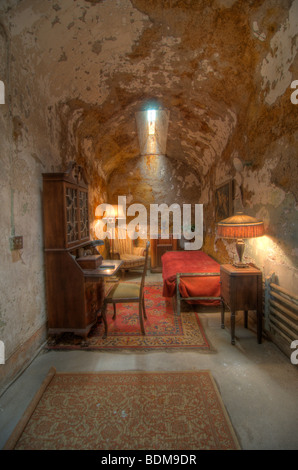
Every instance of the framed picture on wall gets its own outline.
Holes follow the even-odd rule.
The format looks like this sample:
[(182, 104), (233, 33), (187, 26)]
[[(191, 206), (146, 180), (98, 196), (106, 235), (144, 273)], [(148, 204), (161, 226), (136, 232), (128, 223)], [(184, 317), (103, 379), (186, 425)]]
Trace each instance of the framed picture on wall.
[(215, 194), (215, 222), (218, 222), (229, 217), (233, 214), (233, 181), (232, 179), (216, 187)]

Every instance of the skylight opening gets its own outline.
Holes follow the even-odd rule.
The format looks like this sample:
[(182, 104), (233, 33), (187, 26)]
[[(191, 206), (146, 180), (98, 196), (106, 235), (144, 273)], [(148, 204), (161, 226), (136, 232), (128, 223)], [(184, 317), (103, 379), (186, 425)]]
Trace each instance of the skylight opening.
[(151, 135), (155, 135), (156, 114), (156, 110), (149, 110), (147, 111), (148, 129), (148, 134)]

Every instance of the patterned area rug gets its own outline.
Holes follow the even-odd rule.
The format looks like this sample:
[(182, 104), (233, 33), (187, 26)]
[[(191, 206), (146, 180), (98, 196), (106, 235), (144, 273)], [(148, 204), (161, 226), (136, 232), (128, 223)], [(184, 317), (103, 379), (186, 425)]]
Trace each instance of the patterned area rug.
[(141, 351), (182, 348), (210, 352), (211, 346), (207, 339), (197, 314), (191, 306), (186, 304), (180, 316), (174, 311), (172, 300), (162, 297), (162, 285), (147, 285), (145, 289), (145, 301), (147, 318), (144, 322), (146, 335), (142, 335), (140, 331), (138, 308), (138, 304), (118, 304), (116, 321), (112, 319), (113, 313), (113, 307), (110, 303), (107, 307), (108, 333), (107, 339), (103, 339), (104, 327), (103, 322), (98, 322), (90, 332), (86, 341), (69, 333), (51, 337), (48, 342), (47, 348), (52, 349), (68, 350), (76, 349), (99, 350), (128, 350)]
[(236, 450), (240, 447), (215, 383), (209, 371), (181, 372), (123, 372), (101, 373), (58, 373), (52, 368), (42, 386), (7, 443), (4, 449), (43, 450), (148, 450), (190, 450)]

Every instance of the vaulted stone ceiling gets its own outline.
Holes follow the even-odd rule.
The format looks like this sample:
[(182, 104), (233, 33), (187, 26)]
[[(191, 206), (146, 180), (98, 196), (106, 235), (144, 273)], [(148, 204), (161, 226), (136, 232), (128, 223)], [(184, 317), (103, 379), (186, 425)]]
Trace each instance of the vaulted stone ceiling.
[[(69, 105), (61, 110), (61, 115), (67, 123), (75, 126), (82, 153), (91, 146), (104, 174), (109, 174), (127, 159), (138, 155), (139, 149), (136, 131), (135, 112), (143, 108), (152, 100), (162, 107), (170, 110), (170, 122), (168, 134), (167, 156), (190, 163), (200, 174), (206, 174), (212, 165), (222, 154), (236, 129), (246, 118), (250, 100), (255, 98), (255, 74), (259, 57), (258, 44), (251, 31), (250, 17), (252, 13), (248, 2), (230, 2), (231, 9), (218, 2), (157, 1), (153, 2), (137, 1), (129, 2), (118, 2), (117, 15), (112, 15), (110, 2), (102, 2), (100, 11), (105, 21), (95, 26), (92, 7), (84, 7), (84, 22), (89, 24), (88, 36), (75, 22), (63, 42), (60, 59), (53, 82), (59, 81), (60, 69), (75, 70), (72, 80), (76, 84), (72, 99), (63, 101)], [(67, 14), (63, 9), (63, 14), (59, 26)]]
[[(236, 143), (243, 159), (251, 160), (257, 157), (250, 152), (253, 141), (258, 138), (261, 124), (266, 115), (266, 99), (272, 85), (262, 69), (262, 64), (271, 47), (270, 42), (279, 29), (282, 22), (287, 20), (291, 1), (203, 0), (97, 0), (70, 0), (42, 2), (35, 0), (7, 1), (6, 14), (10, 21), (11, 34), (14, 39), (12, 51), (15, 60), (19, 61), (18, 50), (22, 51), (22, 73), (13, 79), (23, 82), (22, 106), (29, 116), (33, 108), (40, 109), (35, 118), (37, 128), (45, 105), (49, 130), (55, 140), (59, 135), (59, 151), (63, 161), (75, 156), (93, 171), (95, 164), (99, 176), (107, 181), (114, 171), (139, 154), (135, 117), (135, 113), (153, 101), (162, 107), (170, 110), (167, 150), (168, 156), (191, 165), (198, 174), (205, 177), (220, 158), (229, 159), (231, 154), (230, 142)], [(275, 119), (271, 109), (271, 123)]]
[[(297, 1), (283, 0), (58, 0), (43, 2), (36, 0), (6, 0), (0, 6), (1, 19), (9, 38), (3, 63), (8, 63), (13, 100), (12, 109), (15, 139), (23, 139), (22, 145), (36, 148), (34, 155), (35, 160), (52, 159), (52, 170), (74, 158), (86, 168), (92, 188), (108, 188), (110, 180), (130, 181), (125, 169), (135, 165), (135, 158), (140, 154), (135, 114), (152, 103), (170, 111), (166, 157), (186, 168), (194, 175), (199, 196), (205, 190), (204, 203), (212, 203), (211, 187), (226, 175), (231, 176), (232, 161), (235, 156), (249, 162), (254, 168), (261, 167), (267, 157), (271, 158), (270, 146), (275, 140), (282, 147), (281, 139), (293, 140), (297, 124), (294, 107), (289, 106), (290, 98), (289, 82), (292, 70), (297, 70), (297, 58), (294, 37), (298, 14)], [(275, 170), (275, 183), (296, 192), (294, 181), (282, 175), (284, 168), (295, 170), (291, 154), (283, 150), (283, 166)], [(98, 197), (94, 197), (93, 205), (98, 204)], [(222, 168), (221, 177), (215, 175)]]

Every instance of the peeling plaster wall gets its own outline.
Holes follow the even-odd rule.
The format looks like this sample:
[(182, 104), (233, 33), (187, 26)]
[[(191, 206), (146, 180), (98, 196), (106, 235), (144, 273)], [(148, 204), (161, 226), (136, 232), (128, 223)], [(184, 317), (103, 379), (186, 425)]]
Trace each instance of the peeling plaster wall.
[[(284, 164), (283, 156), (290, 147), (279, 143), (267, 148), (271, 158), (266, 159), (264, 166), (257, 171), (245, 166), (238, 182), (241, 186), (243, 197), (238, 201), (234, 200), (235, 209), (254, 216), (263, 221), (265, 225), (266, 235), (258, 239), (246, 240), (246, 246), (244, 256), (244, 261), (253, 262), (263, 271), (265, 277), (275, 272), (281, 285), (290, 291), (297, 294), (297, 283), (298, 279), (297, 260), (298, 209), (295, 194), (290, 191), (286, 191), (274, 183), (274, 174), (277, 167)], [(228, 259), (238, 260), (235, 250), (235, 242), (216, 240), (215, 246), (220, 245), (217, 249), (217, 254), (222, 253), (226, 250)], [(297, 161), (293, 175), (297, 178), (298, 172)], [(237, 186), (236, 173), (233, 178)], [(288, 167), (287, 175), (292, 171)], [(273, 159), (271, 155), (277, 155)]]
[[(289, 103), (289, 88), (291, 81), (297, 77), (298, 71), (298, 1), (293, 1), (288, 14), (271, 40), (269, 52), (263, 60), (260, 72), (262, 77), (262, 98), (275, 115), (278, 109), (279, 114), (272, 127), (273, 135), (283, 131), (279, 137), (267, 142), (267, 148), (264, 152), (264, 164), (253, 180), (254, 173), (248, 173), (245, 178), (246, 187), (254, 193), (249, 201), (250, 206), (263, 218), (267, 226), (268, 236), (263, 240), (258, 240), (255, 248), (250, 248), (250, 253), (254, 254), (266, 273), (275, 272), (281, 285), (285, 287), (292, 292), (298, 293), (297, 253), (298, 211), (297, 203), (298, 199), (297, 187), (298, 171), (298, 157), (297, 107)], [(286, 111), (289, 107), (292, 112), (292, 119), (287, 122)], [(267, 180), (267, 189), (263, 182)], [(288, 123), (287, 127), (283, 124)]]
[[(275, 273), (280, 284), (297, 295), (298, 291), (298, 268), (297, 248), (298, 218), (297, 209), (298, 152), (297, 107), (290, 102), (291, 83), (298, 75), (298, 1), (291, 2), (265, 2), (250, 15), (251, 31), (255, 41), (259, 57), (254, 72), (255, 91), (248, 106), (245, 127), (239, 126), (225, 150), (225, 154), (229, 154), (231, 158), (223, 159), (216, 168), (216, 181), (220, 182), (232, 177), (239, 197), (234, 200), (234, 207), (265, 221), (266, 237), (246, 241), (245, 260), (253, 262), (262, 269), (265, 276)], [(223, 261), (236, 258), (234, 243), (215, 238), (214, 248), (216, 256)], [(237, 171), (233, 164), (235, 158), (240, 159), (243, 164), (241, 172)], [(283, 8), (287, 3), (288, 9)]]
[[(5, 341), (7, 359), (12, 360), (27, 342), (36, 337), (35, 346), (41, 343), (46, 324), (44, 285), (42, 223), (41, 217), (42, 172), (61, 170), (69, 160), (75, 160), (85, 168), (90, 184), (90, 215), (92, 228), (96, 205), (120, 195), (130, 195), (132, 202), (204, 203), (204, 250), (222, 262), (230, 261), (234, 254), (234, 244), (217, 238), (214, 217), (215, 187), (228, 179), (235, 179), (235, 206), (264, 219), (268, 238), (248, 241), (245, 256), (261, 267), (266, 275), (274, 269), (282, 284), (297, 292), (297, 163), (298, 137), (297, 107), (291, 103), (291, 81), (298, 78), (297, 34), (298, 0), (120, 0), (53, 0), (41, 2), (37, 0), (3, 0), (0, 5), (0, 73), (6, 87), (6, 105), (0, 105), (1, 211), (1, 296), (0, 339)], [(140, 152), (135, 117), (137, 112), (146, 108), (152, 101), (170, 112), (166, 154), (159, 158), (139, 157)], [(9, 237), (13, 231), (25, 238), (23, 251), (10, 252)], [(241, 172), (233, 166), (236, 158), (244, 164)]]
[[(192, 216), (194, 221), (194, 207), (201, 199), (201, 194), (202, 182), (200, 176), (194, 172), (192, 166), (184, 164), (180, 161), (176, 161), (164, 155), (150, 155), (146, 156), (139, 156), (132, 160), (123, 168), (114, 171), (109, 181), (108, 201), (112, 204), (117, 204), (118, 200), (118, 196), (126, 196), (127, 207), (135, 203), (144, 205), (147, 211), (147, 234), (150, 239), (150, 204), (167, 204), (169, 208), (173, 204), (178, 204), (181, 208), (181, 228), (183, 224), (183, 218), (182, 205), (187, 204), (191, 205)], [(143, 243), (140, 239), (139, 243)]]
[[(276, 100), (286, 92), (292, 77), (291, 68), (297, 53), (298, 41), (297, 37), (298, 25), (298, 2), (293, 2), (289, 10), (288, 18), (284, 21), (282, 25), (271, 39), (270, 42), (270, 50), (262, 62), (261, 69), (261, 74), (263, 79), (262, 84), (262, 89), (264, 92), (265, 98), (265, 102), (270, 105), (276, 102)], [(267, 34), (261, 33), (265, 40)]]
[[(1, 205), (0, 218), (1, 235), (0, 242), (1, 257), (0, 280), (0, 339), (5, 343), (5, 363), (0, 370), (0, 384), (9, 382), (14, 376), (32, 356), (36, 350), (45, 339), (46, 311), (44, 289), (43, 249), (41, 203), (41, 172), (54, 167), (58, 160), (51, 151), (51, 143), (46, 134), (51, 130), (45, 129), (44, 108), (34, 92), (34, 83), (30, 81), (31, 76), (24, 78), (28, 71), (19, 52), (19, 43), (15, 39), (10, 27), (0, 16), (0, 25), (4, 24), (1, 37), (1, 78), (5, 83), (5, 103), (0, 110), (0, 157), (1, 161), (0, 184)], [(23, 235), (23, 249), (10, 251), (10, 239), (12, 235)]]
[[(249, 169), (244, 176), (244, 191), (251, 195), (247, 201), (248, 208), (258, 217), (264, 221), (266, 228), (266, 236), (260, 239), (248, 241), (248, 255), (254, 258), (265, 274), (275, 273), (281, 285), (297, 295), (298, 291), (297, 250), (298, 218), (297, 193), (297, 186), (298, 166), (297, 151), (298, 131), (293, 136), (296, 141), (295, 147), (285, 138), (281, 139), (268, 147), (268, 156), (263, 167), (257, 173)], [(290, 183), (291, 189), (285, 189)], [(292, 181), (286, 185), (286, 180)]]

